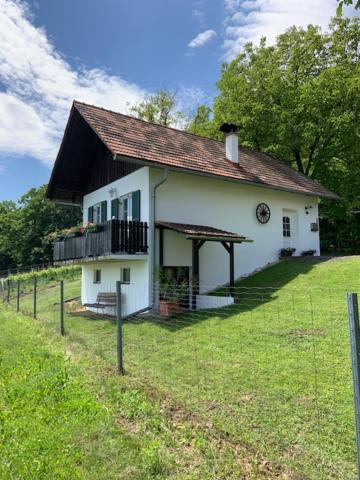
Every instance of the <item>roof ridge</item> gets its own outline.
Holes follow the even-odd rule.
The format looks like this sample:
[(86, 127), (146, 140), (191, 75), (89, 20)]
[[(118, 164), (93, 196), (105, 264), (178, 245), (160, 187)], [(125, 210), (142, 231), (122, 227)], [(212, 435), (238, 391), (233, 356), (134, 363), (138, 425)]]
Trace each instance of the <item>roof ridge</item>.
[(80, 104), (89, 107), (94, 108), (118, 115), (124, 117), (128, 118), (144, 123), (158, 127), (171, 130), (188, 135), (218, 143), (223, 144), (226, 142), (219, 140), (197, 134), (183, 130), (174, 127), (168, 126), (146, 120), (135, 117), (136, 116), (129, 115), (106, 108), (95, 105), (90, 104), (76, 100), (73, 100), (73, 105)]
[[(168, 129), (198, 138), (202, 140), (206, 140), (220, 144), (225, 145), (224, 141), (215, 139), (190, 132), (173, 127), (160, 124), (142, 119), (129, 115), (106, 108), (94, 105), (76, 100), (74, 100), (72, 104), (80, 104), (89, 107), (94, 108), (117, 115), (128, 118), (147, 124), (152, 125), (163, 128)], [(294, 170), (286, 161), (278, 157), (271, 153), (258, 150), (252, 147), (247, 146), (240, 144), (238, 148), (253, 152), (259, 153), (265, 156), (270, 156), (274, 160)], [(295, 170), (306, 178), (312, 180), (312, 178)]]
[[(105, 108), (76, 100), (73, 100), (72, 111), (78, 112), (89, 125), (94, 132), (113, 154), (117, 154), (116, 148), (120, 148), (114, 139), (121, 129), (121, 125), (133, 122), (132, 131), (140, 130), (139, 125), (144, 125), (143, 130), (149, 136), (167, 138), (168, 143), (174, 141), (177, 149), (177, 158), (183, 158), (182, 164), (174, 157), (167, 158), (169, 152), (165, 150), (164, 155), (156, 151), (142, 150), (136, 142), (134, 148), (131, 138), (135, 136), (130, 132), (123, 140), (127, 155), (157, 163), (176, 166), (183, 169), (187, 168), (198, 172), (205, 171), (209, 174), (227, 177), (256, 184), (267, 185), (273, 188), (278, 188), (301, 193), (329, 196), (337, 199), (338, 196), (310, 177), (298, 171), (284, 159), (279, 158), (272, 153), (257, 150), (251, 147), (239, 145), (239, 150), (244, 152), (244, 166), (240, 161), (237, 167), (243, 167), (235, 169), (235, 163), (230, 167), (225, 165), (225, 161), (231, 164), (225, 155), (224, 141), (206, 137), (172, 127), (151, 122)], [(183, 144), (190, 143), (193, 138), (193, 149), (199, 149), (202, 156), (199, 161), (191, 155), (192, 150), (186, 149)], [(102, 131), (98, 126), (98, 122), (112, 125), (112, 129)], [(259, 176), (256, 169), (258, 162), (263, 162), (264, 174)], [(167, 131), (175, 132), (173, 136), (166, 136)], [(99, 112), (105, 112), (104, 116)]]

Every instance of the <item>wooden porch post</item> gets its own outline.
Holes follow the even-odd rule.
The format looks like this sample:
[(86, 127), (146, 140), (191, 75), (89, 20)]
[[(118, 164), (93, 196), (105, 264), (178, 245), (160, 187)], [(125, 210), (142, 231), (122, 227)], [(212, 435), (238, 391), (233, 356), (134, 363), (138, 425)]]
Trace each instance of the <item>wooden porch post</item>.
[(199, 251), (202, 246), (205, 242), (205, 240), (199, 240), (193, 239), (192, 242), (192, 309), (196, 309), (196, 296), (199, 292)]
[(194, 239), (192, 241), (192, 309), (195, 310), (196, 308), (196, 297), (199, 292), (199, 254), (198, 241)]
[(229, 290), (230, 296), (234, 297), (235, 291), (235, 286), (234, 265), (234, 242), (229, 242), (229, 245), (227, 242), (223, 241), (221, 242), (223, 246), (229, 254)]
[(230, 287), (230, 296), (234, 297), (235, 291), (235, 285), (234, 266), (234, 243), (230, 241), (229, 246), (229, 257), (230, 263), (229, 267), (230, 275), (229, 283)]

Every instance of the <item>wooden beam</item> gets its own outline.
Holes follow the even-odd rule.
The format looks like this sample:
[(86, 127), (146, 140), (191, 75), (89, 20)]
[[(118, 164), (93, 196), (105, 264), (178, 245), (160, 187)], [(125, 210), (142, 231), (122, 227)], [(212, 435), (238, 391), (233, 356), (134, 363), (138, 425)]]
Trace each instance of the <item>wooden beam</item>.
[(206, 240), (204, 239), (202, 240), (197, 240), (198, 244), (198, 250), (200, 250), (200, 249), (204, 244)]
[(221, 241), (221, 243), (225, 249), (226, 249), (229, 254), (230, 254), (230, 247), (225, 241)]

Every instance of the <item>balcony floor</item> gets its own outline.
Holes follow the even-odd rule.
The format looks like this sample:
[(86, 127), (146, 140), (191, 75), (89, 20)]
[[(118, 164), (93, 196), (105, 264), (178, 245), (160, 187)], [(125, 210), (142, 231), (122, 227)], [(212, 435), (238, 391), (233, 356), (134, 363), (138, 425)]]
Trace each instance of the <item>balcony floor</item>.
[(75, 265), (92, 263), (99, 262), (105, 262), (128, 261), (144, 261), (148, 259), (148, 254), (128, 254), (124, 253), (124, 254), (118, 253), (120, 254), (112, 254), (93, 257), (86, 257), (78, 259), (58, 261), (53, 263), (56, 265)]

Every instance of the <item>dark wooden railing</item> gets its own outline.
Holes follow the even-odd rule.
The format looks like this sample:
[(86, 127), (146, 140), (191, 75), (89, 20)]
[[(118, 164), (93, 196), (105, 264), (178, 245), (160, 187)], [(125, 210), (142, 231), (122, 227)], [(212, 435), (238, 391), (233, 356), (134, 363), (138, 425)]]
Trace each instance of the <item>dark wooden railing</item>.
[(99, 231), (95, 232), (89, 232), (79, 237), (69, 238), (54, 243), (54, 262), (109, 255), (112, 254), (146, 254), (148, 250), (148, 227), (147, 222), (114, 220), (110, 220), (98, 226)]

